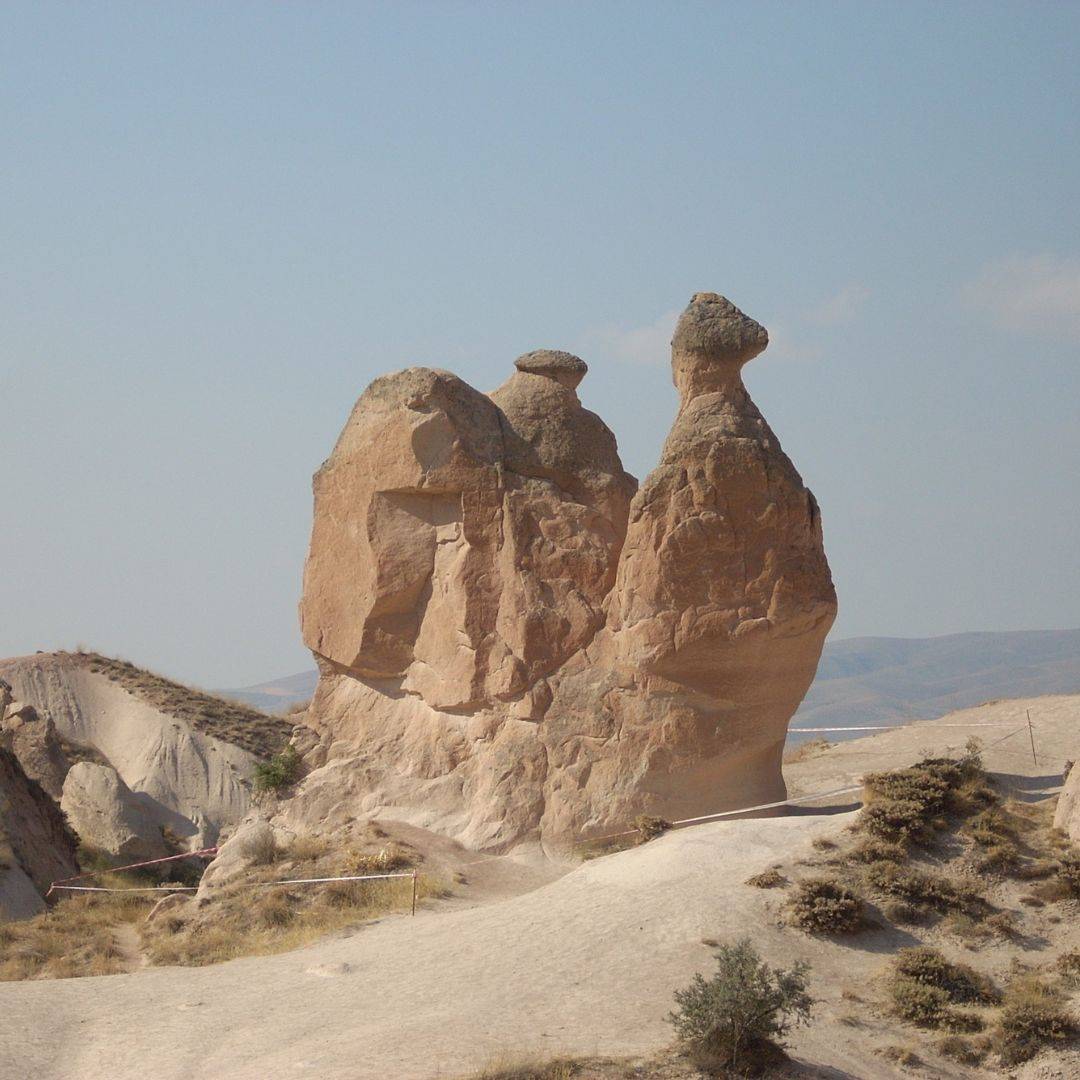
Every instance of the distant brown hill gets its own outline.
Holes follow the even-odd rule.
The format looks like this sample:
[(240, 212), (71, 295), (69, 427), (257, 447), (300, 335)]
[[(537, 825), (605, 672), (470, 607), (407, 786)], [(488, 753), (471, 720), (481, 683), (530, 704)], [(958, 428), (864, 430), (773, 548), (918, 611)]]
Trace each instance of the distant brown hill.
[[(933, 719), (951, 711), (997, 699), (1080, 692), (1080, 629), (1064, 630), (965, 633), (931, 638), (862, 637), (826, 643), (815, 681), (792, 721), (792, 728), (819, 726), (850, 726), (903, 723), (915, 719)], [(844, 735), (832, 734), (825, 736), (834, 741)]]

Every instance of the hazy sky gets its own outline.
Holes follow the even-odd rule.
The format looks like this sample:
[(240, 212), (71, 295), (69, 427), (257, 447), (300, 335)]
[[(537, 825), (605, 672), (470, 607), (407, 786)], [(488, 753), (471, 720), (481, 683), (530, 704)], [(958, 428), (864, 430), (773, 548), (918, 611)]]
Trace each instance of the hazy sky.
[(774, 344), (744, 372), (751, 392), (819, 501), (840, 602), (837, 636), (1080, 626), (1080, 4), (684, 4), (140, 3), (127, 4), (5, 4), (0, 48), (0, 655), (84, 644), (207, 686), (238, 686), (307, 667), (294, 615), (311, 514), (310, 475), (327, 454), (356, 397), (376, 374), (416, 363), (450, 368), (483, 390), (500, 384), (518, 354), (540, 346), (576, 350), (592, 365), (580, 394), (615, 430), (628, 469), (647, 473), (674, 415), (667, 346), (675, 316), (695, 291), (720, 291), (770, 328)]

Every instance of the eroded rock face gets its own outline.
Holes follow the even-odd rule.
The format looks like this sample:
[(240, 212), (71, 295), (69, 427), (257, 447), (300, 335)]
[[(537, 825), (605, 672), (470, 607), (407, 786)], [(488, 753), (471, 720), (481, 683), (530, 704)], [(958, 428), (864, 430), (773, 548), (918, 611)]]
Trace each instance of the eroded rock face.
[(54, 799), (59, 800), (66, 775), (70, 765), (59, 739), (55, 725), (50, 717), (39, 715), (32, 705), (13, 699), (8, 685), (0, 680), (0, 744), (14, 753), (27, 775), (38, 783)]
[(315, 517), (301, 606), (302, 632), (323, 673), (306, 721), (324, 736), (301, 794), (286, 813), (327, 817), (376, 812), (447, 833), (473, 847), (502, 850), (538, 841), (551, 850), (624, 824), (638, 812), (683, 817), (784, 797), (780, 758), (788, 721), (809, 685), (836, 608), (816, 503), (743, 387), (740, 368), (767, 345), (767, 332), (721, 296), (697, 294), (676, 326), (671, 363), (682, 403), (657, 467), (640, 488), (622, 468), (613, 433), (577, 399), (585, 362), (567, 353), (542, 350), (518, 358), (515, 373), (492, 395), (482, 395), (448, 372), (416, 368), (377, 379), (360, 398), (331, 456), (315, 476)]
[(75, 837), (67, 826), (59, 808), (39, 784), (27, 776), (13, 753), (0, 746), (0, 920), (27, 918), (45, 909), (41, 898), (53, 881), (78, 874)]
[(135, 860), (160, 858), (169, 854), (162, 832), (136, 794), (129, 789), (114, 768), (90, 762), (78, 762), (70, 769), (63, 787), (61, 807), (69, 822), (84, 843), (114, 856)]
[(1061, 792), (1055, 814), (1054, 826), (1063, 831), (1074, 841), (1080, 841), (1080, 769), (1074, 764), (1070, 770)]

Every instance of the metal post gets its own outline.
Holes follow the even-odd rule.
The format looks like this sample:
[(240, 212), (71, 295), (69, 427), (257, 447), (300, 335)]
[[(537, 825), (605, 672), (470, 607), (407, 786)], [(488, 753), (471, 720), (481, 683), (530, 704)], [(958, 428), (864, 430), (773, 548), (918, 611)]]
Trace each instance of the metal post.
[(1029, 736), (1033, 758), (1033, 762), (1036, 766), (1038, 765), (1033, 736), (1033, 731), (1030, 716), (1030, 711), (1029, 708), (1026, 712)]
[(412, 874), (412, 898), (411, 909), (412, 916), (415, 916), (416, 912), (417, 892), (417, 872), (414, 870)]

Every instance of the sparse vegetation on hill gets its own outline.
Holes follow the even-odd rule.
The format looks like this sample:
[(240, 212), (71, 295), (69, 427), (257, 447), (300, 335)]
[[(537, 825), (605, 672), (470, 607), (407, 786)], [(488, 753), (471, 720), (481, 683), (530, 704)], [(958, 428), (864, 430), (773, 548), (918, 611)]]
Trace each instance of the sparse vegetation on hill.
[(60, 655), (114, 682), (128, 692), (163, 712), (189, 723), (198, 731), (234, 744), (261, 758), (267, 758), (278, 752), (291, 735), (292, 725), (286, 720), (181, 684), (123, 660), (111, 658), (92, 652), (73, 652)]

